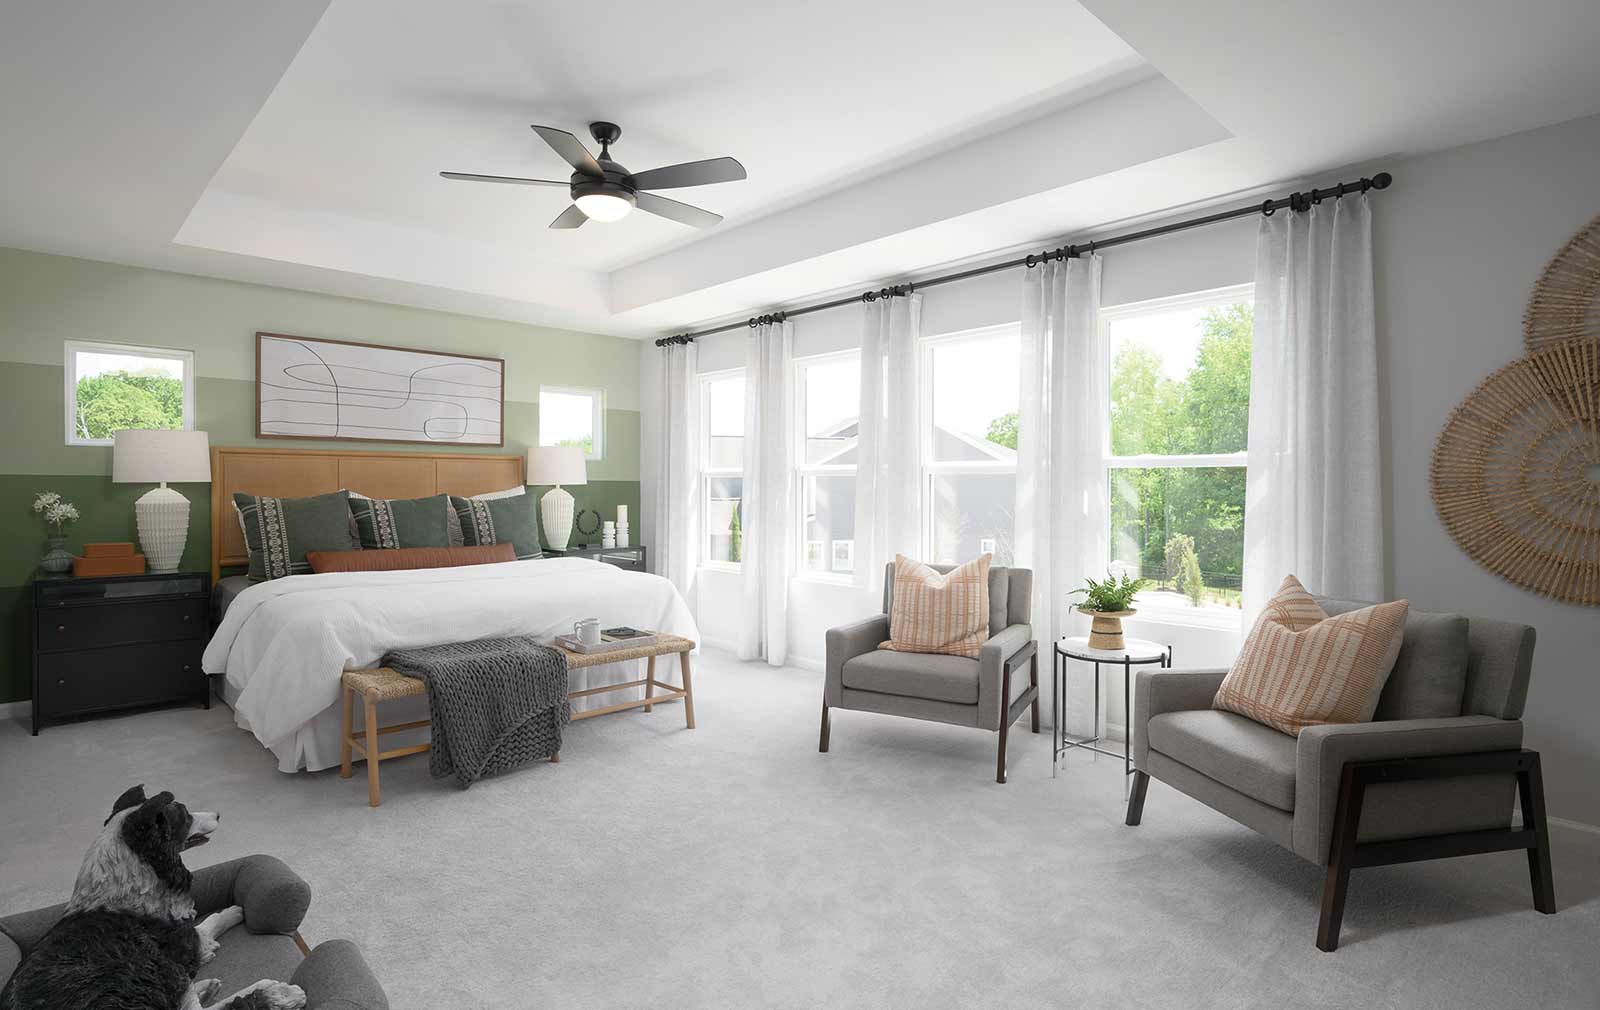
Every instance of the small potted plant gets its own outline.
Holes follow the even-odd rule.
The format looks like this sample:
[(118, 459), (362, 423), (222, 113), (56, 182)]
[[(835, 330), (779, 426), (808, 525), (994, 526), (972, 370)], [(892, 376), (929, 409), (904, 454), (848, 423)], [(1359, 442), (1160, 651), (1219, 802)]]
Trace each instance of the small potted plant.
[(1125, 572), (1119, 577), (1109, 572), (1106, 580), (1086, 579), (1086, 586), (1069, 592), (1068, 596), (1083, 594), (1086, 600), (1076, 608), (1093, 619), (1088, 643), (1090, 648), (1117, 651), (1125, 647), (1122, 619), (1137, 613), (1130, 606), (1135, 595), (1151, 583), (1146, 579), (1133, 579)]
[(59, 493), (47, 491), (37, 494), (32, 506), (34, 512), (42, 516), (50, 528), (47, 538), (48, 551), (39, 563), (40, 569), (50, 574), (64, 574), (72, 569), (73, 555), (66, 550), (66, 538), (64, 528), (67, 524), (80, 518), (80, 513), (73, 504), (63, 501)]

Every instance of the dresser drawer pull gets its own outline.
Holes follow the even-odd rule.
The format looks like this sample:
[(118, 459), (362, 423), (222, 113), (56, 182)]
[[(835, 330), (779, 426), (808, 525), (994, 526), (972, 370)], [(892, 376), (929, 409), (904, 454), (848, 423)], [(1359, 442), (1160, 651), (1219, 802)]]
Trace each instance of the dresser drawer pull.
[(189, 672), (191, 669), (191, 665), (185, 663), (182, 668), (182, 672)]
[(57, 679), (58, 686), (64, 686), (66, 682), (65, 679)]
[(58, 625), (56, 630), (59, 632), (66, 632), (66, 625)]
[(181, 619), (185, 622), (189, 622), (192, 615), (188, 614), (184, 614)]

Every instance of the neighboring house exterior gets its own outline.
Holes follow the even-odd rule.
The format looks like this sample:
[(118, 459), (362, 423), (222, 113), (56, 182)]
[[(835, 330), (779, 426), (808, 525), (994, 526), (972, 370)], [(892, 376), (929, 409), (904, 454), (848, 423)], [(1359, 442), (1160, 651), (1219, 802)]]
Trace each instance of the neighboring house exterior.
[[(933, 431), (935, 459), (941, 460), (940, 472), (932, 475), (924, 504), (931, 509), (932, 556), (924, 559), (934, 563), (959, 563), (990, 551), (998, 564), (1011, 564), (1015, 487), (1015, 450), (990, 441), (935, 425)], [(802, 482), (802, 569), (813, 571), (847, 572), (853, 569), (856, 477), (849, 473), (836, 475), (823, 474)], [(805, 455), (810, 466), (856, 464), (857, 420), (850, 420), (806, 440)]]

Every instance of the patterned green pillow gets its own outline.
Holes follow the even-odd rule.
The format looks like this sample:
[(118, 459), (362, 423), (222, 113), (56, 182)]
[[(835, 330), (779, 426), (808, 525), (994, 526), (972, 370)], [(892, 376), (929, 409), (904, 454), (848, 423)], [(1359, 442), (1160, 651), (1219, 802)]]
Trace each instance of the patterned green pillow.
[(385, 549), (451, 546), (450, 525), (457, 521), (449, 496), (440, 494), (424, 498), (405, 500), (388, 500), (351, 497), (348, 509), (355, 520), (361, 549)]
[(510, 542), (519, 561), (542, 556), (532, 496), (525, 494), (493, 499), (450, 497), (450, 502), (458, 518), (465, 547)]
[(312, 551), (345, 551), (360, 547), (351, 536), (348, 493), (342, 490), (328, 494), (305, 498), (279, 498), (235, 493), (234, 497), (249, 554), (248, 578), (254, 582), (312, 572), (305, 555)]

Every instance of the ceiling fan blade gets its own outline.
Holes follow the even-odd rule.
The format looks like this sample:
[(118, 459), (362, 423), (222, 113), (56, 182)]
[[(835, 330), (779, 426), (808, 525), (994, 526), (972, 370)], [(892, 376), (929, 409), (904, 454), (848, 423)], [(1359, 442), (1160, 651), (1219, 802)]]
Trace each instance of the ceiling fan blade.
[(678, 164), (635, 173), (633, 183), (637, 189), (650, 190), (696, 186), (747, 179), (747, 171), (735, 158), (722, 157)]
[(583, 225), (588, 219), (587, 215), (574, 203), (552, 221), (548, 228), (555, 229), (574, 229)]
[(571, 184), (566, 181), (559, 181), (468, 173), (446, 172), (439, 172), (440, 177), (454, 180), (512, 184), (535, 186), (546, 186), (567, 188)]
[(572, 134), (555, 128), (537, 125), (530, 126), (540, 137), (578, 172), (597, 178), (603, 178), (603, 173), (597, 162), (580, 141)]
[(637, 192), (636, 197), (636, 206), (640, 209), (693, 227), (704, 228), (714, 226), (723, 220), (722, 216), (696, 207), (647, 192)]

